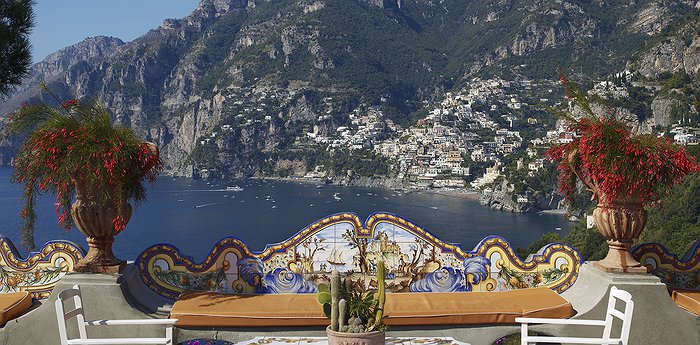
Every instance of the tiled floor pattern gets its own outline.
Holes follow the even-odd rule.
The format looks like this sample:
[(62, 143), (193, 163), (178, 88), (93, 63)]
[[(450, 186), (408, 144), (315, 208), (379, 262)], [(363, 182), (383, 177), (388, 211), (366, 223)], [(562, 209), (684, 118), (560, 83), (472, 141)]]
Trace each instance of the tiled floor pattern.
[[(236, 343), (236, 345), (327, 345), (326, 337), (267, 337), (261, 336), (245, 341)], [(457, 341), (450, 337), (386, 337), (385, 345), (468, 345), (470, 344)]]

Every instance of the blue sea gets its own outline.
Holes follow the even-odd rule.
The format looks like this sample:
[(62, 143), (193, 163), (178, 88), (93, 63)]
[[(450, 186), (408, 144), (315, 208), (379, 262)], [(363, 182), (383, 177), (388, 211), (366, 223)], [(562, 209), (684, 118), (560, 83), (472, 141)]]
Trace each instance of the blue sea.
[[(282, 242), (315, 221), (329, 215), (341, 212), (354, 212), (363, 220), (375, 212), (389, 212), (406, 218), (446, 242), (459, 244), (465, 251), (474, 248), (480, 240), (489, 235), (501, 235), (514, 246), (525, 247), (546, 232), (558, 231), (564, 235), (574, 226), (560, 215), (535, 213), (519, 214), (492, 211), (475, 201), (459, 197), (417, 192), (406, 193), (383, 189), (324, 185), (321, 189), (315, 184), (286, 181), (248, 180), (211, 182), (162, 176), (155, 184), (148, 185), (148, 199), (134, 208), (133, 215), (125, 230), (116, 237), (113, 248), (116, 256), (126, 260), (133, 260), (147, 247), (157, 243), (170, 243), (180, 248), (183, 253), (201, 261), (221, 238), (232, 236), (242, 239), (252, 251), (260, 251), (268, 244)], [(19, 244), (21, 186), (10, 182), (11, 167), (0, 167), (0, 233), (11, 239), (24, 256), (27, 252)], [(85, 238), (76, 228), (67, 233), (57, 226), (53, 195), (42, 195), (37, 202), (38, 211), (35, 236), (39, 248), (44, 242), (55, 239), (68, 239), (87, 249)]]

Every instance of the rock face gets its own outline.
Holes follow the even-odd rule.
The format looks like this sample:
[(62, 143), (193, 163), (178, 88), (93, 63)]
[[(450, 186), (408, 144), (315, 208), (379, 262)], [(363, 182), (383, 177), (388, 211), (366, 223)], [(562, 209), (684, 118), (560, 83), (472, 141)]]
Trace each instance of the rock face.
[(645, 78), (657, 78), (660, 74), (665, 72), (674, 73), (682, 71), (692, 76), (700, 70), (700, 35), (693, 38), (686, 38), (675, 36), (650, 48), (638, 63), (639, 68), (638, 70)]
[[(650, 85), (657, 85), (651, 107), (653, 118), (646, 121), (652, 126), (668, 126), (682, 119), (684, 115), (697, 114), (700, 109), (696, 108), (697, 99), (687, 98), (694, 96), (690, 94), (685, 95), (675, 87), (697, 88), (700, 82), (697, 77), (700, 70), (700, 25), (696, 17), (654, 39), (646, 49), (628, 64), (627, 69), (644, 77)], [(668, 82), (671, 78), (684, 79), (680, 86)]]
[(509, 182), (504, 179), (501, 183), (496, 185), (489, 191), (482, 193), (480, 200), (481, 204), (494, 210), (517, 213), (536, 212), (544, 210), (564, 209), (563, 199), (560, 195), (551, 193), (545, 193), (540, 191), (536, 191), (531, 189), (527, 191), (528, 197), (528, 202), (521, 202), (515, 201)]
[[(609, 52), (609, 46), (599, 43), (600, 37), (646, 34), (665, 24), (644, 14), (650, 1), (628, 3), (530, 0), (524, 1), (497, 0), (458, 2), (427, 0), (300, 0), (280, 1), (258, 0), (202, 0), (198, 7), (186, 18), (165, 20), (161, 26), (128, 43), (109, 37), (95, 37), (57, 52), (35, 66), (32, 78), (10, 99), (0, 104), (0, 114), (7, 114), (24, 102), (40, 99), (35, 85), (43, 79), (60, 98), (84, 97), (103, 100), (119, 122), (135, 129), (142, 137), (159, 145), (168, 172), (189, 175), (206, 165), (207, 173), (236, 176), (267, 175), (279, 169), (296, 172), (309, 169), (307, 157), (318, 149), (298, 143), (309, 132), (329, 133), (348, 122), (348, 115), (361, 107), (383, 107), (395, 123), (410, 121), (409, 114), (477, 72), (493, 67), (494, 73), (521, 66), (523, 57), (536, 56), (536, 60), (575, 66), (574, 61)], [(652, 63), (661, 66), (648, 73), (681, 68), (693, 73), (698, 70), (698, 42), (694, 39), (681, 53), (678, 41), (660, 49)], [(618, 69), (642, 42), (611, 52), (618, 60), (602, 59), (598, 65)], [(664, 18), (671, 18), (696, 4), (653, 2), (664, 11)], [(3, 142), (3, 157), (12, 156), (13, 142)], [(623, 24), (640, 22), (633, 30)], [(525, 68), (520, 73), (541, 73)]]

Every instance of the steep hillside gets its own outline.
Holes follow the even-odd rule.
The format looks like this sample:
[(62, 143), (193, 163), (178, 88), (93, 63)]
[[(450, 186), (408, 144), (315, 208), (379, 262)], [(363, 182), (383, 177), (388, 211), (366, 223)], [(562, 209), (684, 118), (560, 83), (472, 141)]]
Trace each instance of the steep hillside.
[[(51, 88), (66, 98), (74, 96), (103, 99), (119, 121), (129, 125), (161, 147), (169, 171), (191, 176), (194, 168), (205, 168), (224, 175), (267, 175), (282, 171), (302, 172), (321, 160), (318, 146), (305, 140), (307, 133), (330, 133), (347, 124), (351, 113), (375, 110), (397, 125), (410, 125), (425, 105), (477, 75), (520, 75), (528, 78), (554, 76), (556, 64), (599, 77), (623, 69), (633, 52), (678, 19), (694, 11), (695, 1), (637, 1), (625, 3), (614, 1), (494, 0), (484, 1), (444, 0), (204, 0), (188, 18), (166, 20), (160, 27), (129, 43), (103, 38), (88, 40), (40, 64), (32, 80), (46, 79)], [(24, 101), (36, 96), (31, 85), (0, 106), (0, 113), (6, 114)], [(12, 144), (5, 141), (5, 154), (10, 156)]]

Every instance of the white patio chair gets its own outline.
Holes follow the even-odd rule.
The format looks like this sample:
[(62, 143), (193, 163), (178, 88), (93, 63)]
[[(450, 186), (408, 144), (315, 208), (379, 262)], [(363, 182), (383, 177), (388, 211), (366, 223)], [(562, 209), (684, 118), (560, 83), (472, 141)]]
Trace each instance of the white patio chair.
[[(630, 326), (634, 305), (629, 292), (618, 289), (613, 286), (610, 291), (606, 316), (604, 320), (562, 319), (532, 318), (519, 317), (514, 321), (521, 323), (521, 345), (527, 345), (532, 342), (549, 342), (573, 344), (599, 344), (603, 345), (616, 344), (627, 345), (630, 331)], [(548, 336), (532, 336), (528, 335), (528, 324), (547, 324), (570, 325), (593, 326), (603, 326), (601, 338), (560, 337)], [(619, 338), (611, 338), (611, 334), (614, 316), (622, 321), (622, 327)], [(621, 300), (625, 304), (623, 312), (616, 309), (615, 306), (616, 300)]]
[[(123, 320), (103, 320), (85, 321), (80, 288), (77, 284), (73, 288), (64, 290), (58, 294), (58, 298), (55, 303), (61, 345), (100, 345), (145, 344), (152, 344), (173, 345), (173, 325), (178, 319), (145, 319)], [(94, 338), (90, 339), (87, 337), (86, 326), (120, 326), (123, 325), (166, 325), (165, 337), (161, 338)], [(76, 317), (80, 339), (68, 339), (68, 335), (65, 321)], [(65, 312), (63, 302), (72, 298), (74, 302), (74, 309)]]

